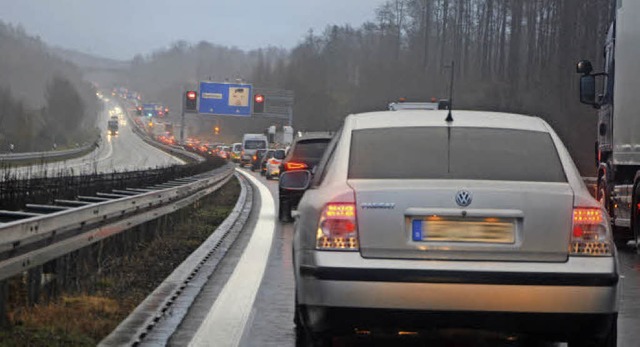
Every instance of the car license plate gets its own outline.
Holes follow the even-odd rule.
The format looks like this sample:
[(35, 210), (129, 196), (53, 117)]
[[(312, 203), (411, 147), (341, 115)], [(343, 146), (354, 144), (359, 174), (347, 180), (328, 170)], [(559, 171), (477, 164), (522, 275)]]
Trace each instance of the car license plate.
[(484, 218), (468, 217), (464, 218), (431, 216), (412, 220), (412, 241), (442, 242), (469, 242), (511, 244), (515, 242), (515, 220), (507, 218)]

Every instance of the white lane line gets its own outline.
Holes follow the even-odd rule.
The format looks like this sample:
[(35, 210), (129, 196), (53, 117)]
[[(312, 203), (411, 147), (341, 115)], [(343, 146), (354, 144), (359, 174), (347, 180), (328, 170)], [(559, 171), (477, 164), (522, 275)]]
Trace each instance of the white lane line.
[(220, 293), (203, 322), (197, 331), (189, 346), (238, 346), (240, 342), (248, 320), (260, 285), (265, 271), (275, 229), (275, 206), (273, 198), (267, 187), (252, 176), (240, 170), (236, 169), (258, 187), (261, 203), (258, 219), (252, 236), (231, 276)]

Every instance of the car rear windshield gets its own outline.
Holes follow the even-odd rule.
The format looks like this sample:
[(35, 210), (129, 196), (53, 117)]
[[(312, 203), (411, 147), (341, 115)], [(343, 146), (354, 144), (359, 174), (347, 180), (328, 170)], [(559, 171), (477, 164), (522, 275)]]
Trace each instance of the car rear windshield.
[(265, 141), (257, 140), (248, 140), (244, 142), (244, 148), (247, 149), (251, 150), (256, 149), (262, 149), (266, 148), (266, 143)]
[(350, 156), (349, 178), (356, 179), (461, 179), (549, 182), (566, 182), (566, 177), (553, 140), (548, 133), (533, 131), (505, 129), (462, 127), (451, 127), (449, 140), (448, 129), (443, 127), (415, 127), (417, 128), (366, 129), (353, 131)]
[(285, 151), (283, 150), (277, 150), (276, 152), (275, 150), (274, 158), (279, 159), (281, 160), (285, 158)]
[(241, 144), (237, 144), (233, 146), (233, 151), (236, 152), (242, 151), (242, 146)]
[(331, 139), (312, 139), (308, 140), (303, 140), (296, 143), (293, 154), (293, 158), (298, 158), (303, 159), (307, 158), (320, 159), (322, 156), (327, 146)]

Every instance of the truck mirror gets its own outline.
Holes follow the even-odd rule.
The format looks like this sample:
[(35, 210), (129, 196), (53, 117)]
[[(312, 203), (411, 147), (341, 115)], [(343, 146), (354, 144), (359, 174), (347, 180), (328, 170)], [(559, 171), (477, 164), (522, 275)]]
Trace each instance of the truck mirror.
[(578, 74), (589, 75), (593, 70), (592, 63), (588, 60), (582, 60), (577, 63), (577, 67), (576, 69)]
[(596, 101), (596, 87), (595, 76), (591, 75), (583, 75), (580, 79), (580, 102), (588, 105), (597, 106)]

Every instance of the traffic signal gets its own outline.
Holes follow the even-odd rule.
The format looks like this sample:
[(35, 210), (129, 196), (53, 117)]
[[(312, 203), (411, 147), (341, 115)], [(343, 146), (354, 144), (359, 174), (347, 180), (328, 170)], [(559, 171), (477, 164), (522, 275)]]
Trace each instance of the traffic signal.
[(220, 127), (216, 125), (214, 128), (214, 133), (215, 135), (219, 135), (220, 133)]
[(264, 95), (260, 94), (256, 94), (254, 97), (253, 108), (253, 113), (263, 113), (264, 111), (265, 99)]
[(185, 111), (188, 112), (197, 112), (197, 92), (195, 91), (187, 91), (185, 94)]
[(142, 108), (143, 107), (139, 106), (136, 108), (136, 112), (138, 116), (142, 115)]

